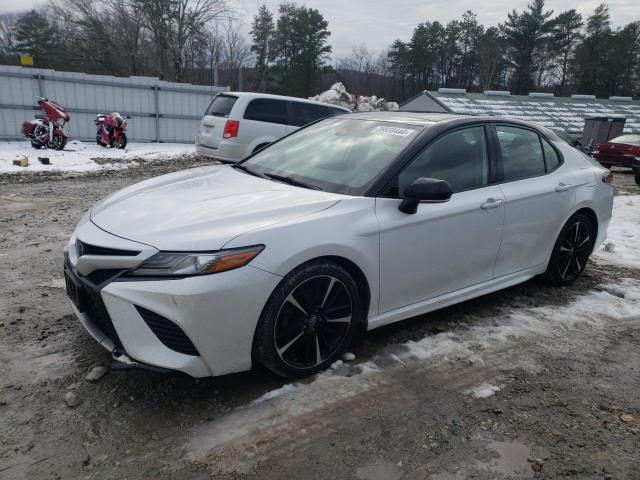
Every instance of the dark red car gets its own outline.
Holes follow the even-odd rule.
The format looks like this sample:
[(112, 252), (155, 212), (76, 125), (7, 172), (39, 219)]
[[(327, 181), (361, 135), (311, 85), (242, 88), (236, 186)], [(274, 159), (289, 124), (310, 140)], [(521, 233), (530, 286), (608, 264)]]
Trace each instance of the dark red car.
[(632, 163), (635, 158), (640, 158), (640, 134), (624, 134), (603, 143), (598, 144), (592, 154), (604, 167), (609, 168), (612, 166), (616, 166), (632, 168)]

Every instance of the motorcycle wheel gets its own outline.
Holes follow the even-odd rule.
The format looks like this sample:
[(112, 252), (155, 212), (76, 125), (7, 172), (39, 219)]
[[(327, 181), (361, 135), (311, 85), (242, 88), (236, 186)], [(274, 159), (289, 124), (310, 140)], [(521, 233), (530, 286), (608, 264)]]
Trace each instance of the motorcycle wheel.
[(63, 150), (65, 147), (68, 141), (68, 139), (66, 138), (62, 138), (60, 143), (58, 145), (57, 150)]
[(127, 143), (127, 137), (125, 133), (122, 133), (119, 139), (120, 140), (112, 140), (111, 144), (112, 148), (124, 149), (126, 147)]
[(35, 141), (31, 141), (31, 146), (35, 149), (41, 149), (43, 145), (40, 143)]
[(57, 150), (63, 150), (67, 143), (68, 139), (57, 135), (54, 135), (51, 141), (49, 142), (48, 147), (49, 148)]
[(101, 139), (101, 135), (98, 133), (96, 136), (96, 144), (103, 147), (105, 146)]

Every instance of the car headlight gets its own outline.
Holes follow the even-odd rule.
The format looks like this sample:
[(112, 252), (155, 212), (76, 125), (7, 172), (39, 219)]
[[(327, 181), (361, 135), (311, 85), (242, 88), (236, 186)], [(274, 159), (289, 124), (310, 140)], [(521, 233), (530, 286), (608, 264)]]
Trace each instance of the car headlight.
[(60, 117), (56, 119), (56, 121), (57, 125), (61, 127), (64, 126), (65, 122), (66, 121), (62, 118)]
[(239, 268), (246, 265), (264, 249), (264, 245), (258, 245), (234, 249), (222, 250), (217, 252), (207, 253), (160, 252), (149, 258), (138, 267), (127, 274), (130, 276), (149, 277), (180, 277), (213, 274)]

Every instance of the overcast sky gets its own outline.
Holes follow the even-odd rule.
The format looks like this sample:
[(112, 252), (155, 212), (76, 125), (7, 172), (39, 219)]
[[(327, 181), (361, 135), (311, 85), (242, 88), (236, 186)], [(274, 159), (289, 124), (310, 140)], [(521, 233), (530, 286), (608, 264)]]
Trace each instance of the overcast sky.
[[(335, 57), (349, 52), (353, 46), (364, 45), (375, 52), (387, 47), (396, 37), (407, 41), (413, 29), (419, 22), (437, 20), (444, 23), (452, 19), (460, 17), (465, 10), (470, 9), (477, 13), (480, 22), (486, 26), (494, 26), (506, 19), (507, 12), (514, 8), (521, 10), (532, 0), (493, 0), (480, 3), (469, 0), (300, 0), (296, 2), (318, 9), (328, 21), (331, 34), (330, 41)], [(608, 2), (614, 26), (620, 26), (632, 21), (640, 20), (640, 0), (616, 0)], [(253, 16), (261, 4), (265, 3), (275, 12), (280, 1), (268, 0), (229, 0), (236, 6), (238, 18), (243, 22), (246, 32)], [(559, 0), (547, 0), (547, 7), (557, 13), (565, 9), (575, 8), (586, 18), (602, 0), (570, 2)], [(44, 4), (43, 0), (0, 0), (0, 13), (30, 8), (31, 6)]]

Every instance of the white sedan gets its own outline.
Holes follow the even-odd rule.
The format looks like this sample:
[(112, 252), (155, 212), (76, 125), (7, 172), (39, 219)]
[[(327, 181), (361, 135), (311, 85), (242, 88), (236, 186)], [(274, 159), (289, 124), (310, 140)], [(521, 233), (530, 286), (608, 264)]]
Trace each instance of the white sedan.
[(604, 241), (611, 216), (613, 196), (611, 173), (558, 138), (552, 131), (528, 123), (497, 118), (385, 112), (348, 115), (324, 120), (297, 131), (239, 163), (191, 169), (151, 179), (118, 191), (93, 207), (80, 222), (65, 249), (65, 277), (73, 311), (91, 335), (119, 361), (129, 365), (160, 370), (175, 370), (199, 377), (242, 371), (259, 362), (277, 374), (293, 378), (325, 369), (346, 351), (354, 337), (362, 332), (505, 288), (542, 274), (554, 285), (570, 285), (580, 276), (593, 250)]

